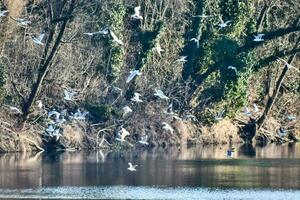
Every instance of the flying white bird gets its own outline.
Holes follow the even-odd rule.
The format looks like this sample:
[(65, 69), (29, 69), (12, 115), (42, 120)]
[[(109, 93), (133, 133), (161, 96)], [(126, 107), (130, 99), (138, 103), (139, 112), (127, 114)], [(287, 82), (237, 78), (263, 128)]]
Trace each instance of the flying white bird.
[(16, 21), (17, 21), (17, 25), (22, 26), (28, 26), (31, 22), (31, 21), (21, 18), (17, 18)]
[(199, 44), (199, 39), (195, 38), (193, 38), (189, 41), (195, 42), (197, 46), (198, 49), (200, 45)]
[(36, 101), (37, 106), (40, 110), (41, 109), (43, 108), (43, 104), (41, 100), (37, 100), (39, 101)]
[(228, 26), (228, 25), (231, 21), (232, 20), (227, 20), (225, 23), (220, 15), (219, 17), (220, 21), (219, 26), (222, 28), (224, 28)]
[(49, 125), (47, 129), (46, 128), (46, 132), (49, 134), (52, 134), (55, 130), (54, 126), (53, 125)]
[(113, 42), (117, 42), (116, 43), (123, 46), (124, 44), (121, 40), (117, 38), (117, 37), (112, 30), (109, 30), (111, 37), (112, 35), (113, 41)]
[(5, 105), (8, 109), (11, 109), (9, 110), (15, 114), (23, 114), (23, 112), (18, 108), (13, 106)]
[(170, 125), (165, 122), (162, 123), (163, 127), (162, 128), (167, 131), (170, 131), (172, 135), (174, 131), (174, 130)]
[(53, 116), (56, 118), (54, 119), (59, 119), (60, 115), (60, 113), (58, 112), (54, 109), (48, 113), (48, 118), (51, 118)]
[(165, 52), (164, 51), (161, 47), (159, 43), (157, 43), (154, 49), (158, 54), (160, 56), (161, 56), (161, 52)]
[(4, 10), (0, 11), (0, 18), (3, 17), (7, 16), (8, 10)]
[(198, 18), (205, 18), (214, 17), (214, 15), (209, 15), (204, 14), (200, 15), (195, 15), (191, 17)]
[(281, 137), (286, 137), (287, 133), (287, 130), (281, 127), (280, 127), (278, 131), (277, 130), (277, 134)]
[(294, 115), (287, 115), (287, 119), (292, 121), (297, 119), (298, 118)]
[(130, 134), (125, 128), (121, 128), (118, 133), (118, 138), (115, 139), (119, 141), (121, 142), (124, 142), (126, 137), (130, 135)]
[(180, 58), (175, 61), (176, 62), (183, 62), (183, 63), (187, 62), (186, 58), (188, 57), (186, 56), (181, 56)]
[(290, 64), (285, 60), (281, 58), (278, 58), (279, 60), (285, 63), (285, 67), (286, 65), (288, 69), (289, 67), (289, 69), (292, 68), (299, 72), (300, 74), (300, 70)]
[(134, 14), (130, 16), (132, 17), (130, 18), (139, 19), (137, 20), (141, 20), (144, 18), (142, 17), (140, 12), (141, 8), (140, 6), (136, 7), (134, 9)]
[(147, 145), (148, 147), (149, 143), (146, 141), (148, 141), (148, 137), (149, 136), (145, 135), (140, 138), (142, 139), (138, 141), (139, 143), (143, 145)]
[(139, 70), (132, 70), (134, 71), (130, 71), (130, 75), (128, 77), (126, 81), (126, 83), (128, 83), (133, 79), (134, 79), (135, 76), (139, 76), (143, 73), (139, 72)]
[(228, 66), (228, 70), (229, 69), (236, 71), (234, 72), (237, 73), (237, 68), (233, 66)]
[(45, 44), (41, 41), (44, 39), (45, 33), (43, 32), (37, 37), (32, 36), (32, 40), (35, 44), (39, 45), (43, 45)]
[(88, 32), (82, 33), (85, 35), (92, 36), (98, 34), (100, 34), (99, 30), (98, 32)]
[(79, 120), (85, 120), (87, 115), (88, 115), (88, 112), (84, 111), (86, 112), (81, 112), (80, 109), (77, 109), (76, 113), (72, 114), (71, 114), (70, 118), (72, 119)]
[(261, 42), (265, 40), (262, 38), (265, 34), (256, 34), (258, 35), (254, 35), (254, 37), (253, 41), (256, 42)]
[(130, 162), (128, 162), (129, 167), (127, 169), (130, 171), (136, 171), (136, 167), (139, 165), (134, 165)]
[(74, 100), (74, 96), (78, 93), (77, 92), (71, 91), (69, 91), (65, 89), (64, 92), (64, 99), (68, 101), (73, 101)]
[(243, 110), (244, 115), (249, 116), (251, 116), (252, 115), (248, 108), (249, 107), (244, 107), (244, 112)]
[(253, 104), (254, 108), (254, 112), (257, 113), (260, 111), (257, 105), (255, 103)]
[(224, 109), (215, 116), (215, 120), (217, 120), (218, 121), (223, 119), (223, 115), (225, 111), (225, 109)]
[(132, 110), (129, 106), (125, 106), (122, 108), (123, 114), (122, 112), (122, 117), (124, 117), (128, 114), (132, 112)]
[(109, 33), (109, 29), (107, 28), (103, 28), (102, 30), (95, 32), (90, 32), (82, 33), (85, 35), (92, 36), (98, 34), (107, 35)]
[(170, 98), (168, 97), (163, 93), (164, 92), (158, 89), (155, 89), (154, 97), (155, 96), (156, 96), (162, 99), (168, 100)]
[(133, 98), (132, 96), (131, 101), (136, 102), (144, 102), (140, 99), (141, 95), (141, 94), (135, 92)]

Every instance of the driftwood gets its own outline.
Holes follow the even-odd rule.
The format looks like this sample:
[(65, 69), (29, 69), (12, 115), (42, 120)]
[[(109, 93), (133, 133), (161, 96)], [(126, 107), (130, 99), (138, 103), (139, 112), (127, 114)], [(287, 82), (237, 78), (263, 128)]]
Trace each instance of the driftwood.
[(45, 151), (46, 150), (41, 147), (34, 141), (24, 136), (20, 136), (20, 138), (24, 139), (31, 143), (35, 145), (35, 147), (41, 151)]

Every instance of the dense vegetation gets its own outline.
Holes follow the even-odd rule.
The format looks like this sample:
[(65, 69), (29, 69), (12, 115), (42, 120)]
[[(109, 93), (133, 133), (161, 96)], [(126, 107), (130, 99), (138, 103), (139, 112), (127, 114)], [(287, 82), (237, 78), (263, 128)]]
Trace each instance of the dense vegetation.
[[(121, 145), (115, 139), (122, 126), (131, 133), (126, 142), (131, 146), (147, 134), (150, 144), (157, 145), (181, 144), (188, 142), (225, 142), (234, 137), (241, 137), (247, 142), (251, 142), (253, 137), (263, 142), (274, 141), (281, 142), (298, 139), (299, 129), (300, 103), (299, 59), (300, 43), (300, 5), (298, 1), (262, 0), (136, 0), (113, 0), (97, 1), (70, 0), (58, 1), (26, 0), (23, 4), (15, 0), (1, 0), (0, 11), (8, 10), (7, 15), (0, 18), (0, 104), (0, 138), (10, 140), (18, 131), (30, 142), (38, 146), (47, 146), (54, 143), (64, 147), (91, 146), (102, 147), (113, 144)], [(59, 140), (54, 140), (44, 132), (53, 121), (47, 114), (54, 109), (60, 112), (65, 110), (67, 121), (57, 126), (62, 136)], [(71, 120), (71, 114), (78, 110), (90, 112), (85, 120)], [(127, 84), (126, 80), (132, 70), (138, 70), (142, 73)], [(76, 92), (74, 100), (69, 102), (64, 97), (64, 90)], [(165, 100), (153, 96), (155, 89), (162, 90), (169, 99)], [(41, 46), (34, 43), (32, 39), (42, 33), (46, 33)], [(135, 103), (130, 100), (136, 92), (140, 93), (143, 102)], [(132, 18), (136, 6), (140, 6), (142, 19)], [(175, 132), (162, 128), (163, 121), (169, 123)], [(125, 116), (123, 108), (127, 105), (134, 111)], [(253, 41), (256, 35), (263, 33), (263, 41)], [(28, 25), (20, 25), (21, 18), (31, 21)], [(113, 34), (124, 44), (122, 45), (113, 40)], [(230, 133), (220, 135), (213, 133), (225, 130)], [(14, 113), (11, 106), (19, 108), (21, 112)], [(287, 65), (279, 58), (284, 59), (294, 67)], [(225, 27), (220, 26), (222, 20), (227, 23)], [(253, 104), (257, 105), (259, 111), (254, 111)], [(103, 33), (88, 34), (102, 30)], [(251, 114), (244, 111), (246, 106)], [(74, 139), (76, 130), (79, 136)], [(278, 133), (287, 131), (287, 135)], [(44, 106), (37, 106), (40, 101)], [(186, 58), (182, 62), (177, 59)]]

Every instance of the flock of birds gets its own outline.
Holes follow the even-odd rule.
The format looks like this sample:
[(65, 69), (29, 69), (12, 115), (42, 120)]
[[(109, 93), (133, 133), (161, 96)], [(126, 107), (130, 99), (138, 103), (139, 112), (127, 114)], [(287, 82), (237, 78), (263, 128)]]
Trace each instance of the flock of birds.
[[(48, 136), (55, 137), (57, 141), (62, 136), (60, 132), (60, 126), (67, 121), (67, 118), (71, 120), (85, 120), (89, 112), (83, 112), (79, 109), (74, 113), (68, 114), (66, 109), (61, 112), (52, 109), (47, 115), (51, 122), (45, 131)], [(106, 35), (110, 34), (113, 41), (119, 45), (124, 45), (124, 42), (118, 38), (112, 30), (107, 27), (95, 32), (87, 32), (82, 34), (89, 36), (93, 36), (99, 34)], [(32, 36), (32, 42), (39, 46), (45, 45), (43, 41), (45, 37), (45, 32), (41, 32), (37, 37)], [(118, 131), (117, 141), (124, 142), (126, 137), (131, 134), (123, 127)], [(69, 101), (73, 101), (77, 93), (69, 90), (64, 90), (64, 100)], [(130, 17), (137, 20), (143, 20), (143, 17), (141, 13), (141, 7), (134, 7), (134, 13)], [(13, 19), (19, 26), (26, 27), (30, 25), (32, 21), (22, 18)], [(138, 76), (143, 74), (138, 70), (132, 70), (126, 80), (126, 83), (128, 83)], [(156, 89), (155, 90), (154, 96), (167, 101), (170, 99), (162, 90)], [(259, 109), (255, 103), (253, 113), (246, 106), (244, 109), (244, 115), (250, 117), (254, 113), (258, 113)], [(219, 22), (218, 26), (222, 29), (228, 26), (230, 26), (231, 20), (224, 21), (222, 17), (219, 16)], [(167, 109), (166, 113), (178, 120), (182, 120), (177, 113), (172, 112), (172, 102)], [(142, 103), (141, 94), (135, 92), (133, 96), (130, 100), (135, 103)], [(175, 130), (167, 123), (162, 121), (162, 129), (173, 134)], [(122, 108), (122, 118), (134, 111), (127, 105)], [(263, 42), (265, 34), (260, 33), (255, 35), (253, 41), (256, 42)], [(148, 136), (144, 134), (138, 142), (144, 145), (149, 145), (148, 140)], [(158, 42), (154, 49), (160, 56), (165, 51)], [(18, 114), (22, 114), (21, 110), (15, 107), (6, 105), (11, 111)], [(223, 117), (225, 110), (223, 110), (215, 116), (215, 120), (220, 121)], [(182, 118), (189, 120), (197, 120), (195, 116), (191, 114), (187, 114)], [(187, 56), (182, 56), (174, 62), (187, 63)], [(293, 68), (300, 72), (297, 68), (291, 66), (288, 62), (281, 58), (278, 59), (284, 63), (289, 68)], [(195, 15), (194, 17), (205, 18), (216, 17), (215, 15)], [(2, 10), (0, 13), (0, 18), (7, 16), (9, 10)], [(196, 43), (197, 49), (200, 46), (198, 38), (193, 38), (189, 40)], [(129, 164), (128, 170), (135, 171), (137, 166), (130, 163)], [(233, 66), (228, 66), (228, 69), (238, 73), (237, 68)], [(37, 101), (37, 106), (43, 109), (43, 105), (41, 101)], [(295, 120), (296, 116), (289, 116), (289, 120)], [(281, 131), (278, 135), (285, 135), (285, 131)], [(115, 87), (116, 90), (122, 92), (122, 89)]]

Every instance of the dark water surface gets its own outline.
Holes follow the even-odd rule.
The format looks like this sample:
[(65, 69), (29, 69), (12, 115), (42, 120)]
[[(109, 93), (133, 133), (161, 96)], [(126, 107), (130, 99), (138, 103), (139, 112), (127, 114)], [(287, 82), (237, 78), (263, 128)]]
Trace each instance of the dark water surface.
[[(139, 150), (115, 153), (106, 151), (82, 152), (47, 153), (33, 154), (0, 154), (0, 199), (14, 198), (41, 199), (45, 198), (60, 199), (182, 199), (300, 199), (300, 144), (279, 146), (271, 145), (263, 147), (236, 146), (232, 157), (226, 157), (228, 146), (217, 146), (197, 147), (166, 150), (162, 149), (145, 151)], [(138, 165), (136, 173), (127, 170), (128, 161)]]

